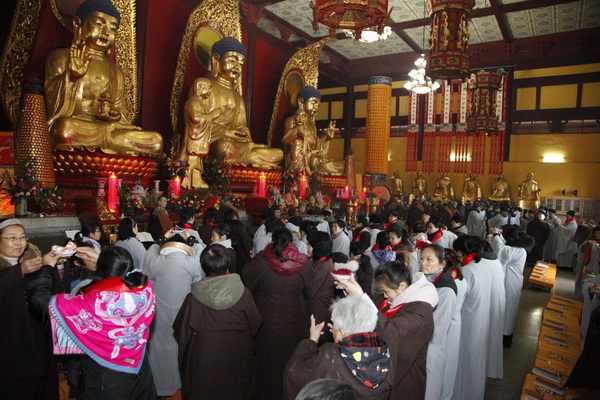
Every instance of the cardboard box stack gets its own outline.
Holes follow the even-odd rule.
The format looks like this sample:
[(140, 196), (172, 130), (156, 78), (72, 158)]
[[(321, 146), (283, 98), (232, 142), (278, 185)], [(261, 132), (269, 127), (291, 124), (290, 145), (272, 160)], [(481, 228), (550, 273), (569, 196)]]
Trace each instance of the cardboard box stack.
[(521, 398), (523, 400), (566, 400), (578, 397), (581, 393), (564, 386), (579, 357), (581, 346), (581, 338), (579, 326), (583, 303), (559, 296), (553, 295), (543, 313), (543, 317), (533, 369), (526, 377)]

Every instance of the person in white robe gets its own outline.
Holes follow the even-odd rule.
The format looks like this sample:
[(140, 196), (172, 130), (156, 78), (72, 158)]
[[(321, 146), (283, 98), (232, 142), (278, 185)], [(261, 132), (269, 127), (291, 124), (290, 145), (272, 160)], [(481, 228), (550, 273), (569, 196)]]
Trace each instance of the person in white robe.
[(473, 210), (468, 214), (466, 225), (469, 235), (479, 237), (484, 239), (486, 234), (485, 221), (486, 221), (485, 212), (483, 209), (482, 204), (475, 201)]
[[(462, 274), (462, 267), (461, 272), (456, 278), (455, 282), (457, 289), (456, 301), (455, 308), (447, 338), (446, 361), (444, 375), (443, 391), (441, 400), (451, 400), (453, 396), (455, 382), (458, 370), (458, 366), (460, 350), (461, 322), (461, 312), (466, 295), (468, 285)], [(453, 250), (445, 250), (448, 252), (452, 251), (456, 254)]]
[(457, 374), (452, 398), (456, 400), (480, 400), (484, 398), (487, 375), (488, 346), (490, 330), (490, 317), (492, 282), (492, 270), (481, 257), (483, 250), (482, 244), (472, 237), (467, 235), (459, 237), (452, 246), (462, 256), (462, 272), (466, 285), (465, 296), (461, 311), (461, 328)]
[(489, 251), (483, 251), (481, 263), (482, 267), (489, 268), (491, 272), (490, 312), (490, 322), (488, 348), (487, 374), (488, 378), (503, 379), (503, 339), (504, 325), (506, 306), (506, 294), (504, 282), (505, 278), (502, 265), (490, 247)]
[(444, 229), (444, 224), (442, 215), (434, 215), (429, 221), (426, 226), (427, 229), (428, 239), (431, 243), (439, 244), (443, 248), (451, 248), (454, 241), (457, 237), (457, 235), (450, 231)]
[(265, 228), (264, 233), (254, 238), (253, 242), (252, 257), (256, 257), (256, 255), (262, 251), (268, 244), (272, 242), (272, 232), (276, 229), (284, 226), (283, 222), (279, 219), (273, 216), (267, 219), (264, 224)]
[(557, 232), (556, 224), (561, 224), (562, 222), (558, 216), (556, 216), (556, 210), (552, 209), (548, 209), (548, 217), (546, 221), (550, 228), (550, 231), (546, 242), (543, 249), (543, 259), (547, 261), (551, 261), (555, 262), (557, 258), (556, 247), (556, 230)]
[(168, 241), (176, 234), (170, 229), (149, 248), (144, 258), (142, 270), (149, 278), (155, 290), (156, 306), (156, 313), (149, 340), (148, 359), (153, 375), (158, 396), (172, 396), (181, 386), (181, 382), (178, 363), (178, 345), (175, 339), (172, 326), (176, 316), (186, 296), (191, 290), (191, 284), (202, 279), (205, 275), (200, 265), (200, 255), (204, 247), (194, 237), (189, 235), (184, 231), (180, 236), (187, 242)]
[(600, 275), (600, 225), (592, 229), (590, 238), (579, 246), (577, 254), (576, 274), (575, 283), (575, 289), (574, 294), (576, 299), (583, 300), (582, 287), (583, 281), (587, 279), (587, 274)]
[(509, 219), (508, 210), (506, 207), (502, 207), (499, 213), (494, 216), (487, 221), (488, 227), (489, 232), (493, 232), (493, 229), (497, 228), (501, 228), (503, 226), (508, 224)]
[(577, 227), (577, 223), (575, 219), (575, 211), (567, 211), (567, 218), (564, 224), (559, 224), (555, 221), (556, 235), (557, 266), (571, 268), (573, 267), (573, 259), (577, 249), (576, 243), (573, 240)]
[(528, 236), (522, 231), (518, 225), (506, 225), (501, 228), (501, 234), (495, 235), (492, 242), (492, 247), (502, 266), (505, 278), (504, 282), (506, 297), (506, 308), (504, 322), (503, 343), (505, 347), (509, 347), (512, 343), (512, 338), (517, 317), (523, 282), (523, 272), (528, 252), (533, 248), (535, 241), (532, 237)]
[(332, 247), (332, 253), (337, 252), (342, 253), (347, 256), (349, 255), (350, 251), (350, 240), (345, 231), (346, 224), (342, 220), (337, 220), (331, 224), (333, 246)]
[(456, 346), (456, 344), (448, 342), (448, 337), (456, 307), (457, 288), (453, 276), (453, 262), (446, 258), (446, 251), (439, 244), (433, 244), (424, 247), (421, 252), (420, 267), (427, 280), (435, 285), (440, 300), (433, 314), (434, 324), (434, 332), (430, 340), (427, 352), (427, 359), (426, 368), (427, 376), (425, 396), (425, 400), (438, 400), (442, 397), (445, 373), (448, 360), (447, 351), (450, 346)]

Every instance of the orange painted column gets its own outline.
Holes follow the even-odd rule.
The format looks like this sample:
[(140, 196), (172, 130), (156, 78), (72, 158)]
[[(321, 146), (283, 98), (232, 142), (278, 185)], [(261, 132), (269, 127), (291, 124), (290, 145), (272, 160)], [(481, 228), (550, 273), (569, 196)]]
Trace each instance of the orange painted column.
[(371, 175), (371, 187), (388, 181), (387, 180), (390, 126), (390, 106), (392, 86), (392, 79), (384, 76), (376, 76), (368, 78), (368, 92), (366, 126), (366, 152), (365, 173)]

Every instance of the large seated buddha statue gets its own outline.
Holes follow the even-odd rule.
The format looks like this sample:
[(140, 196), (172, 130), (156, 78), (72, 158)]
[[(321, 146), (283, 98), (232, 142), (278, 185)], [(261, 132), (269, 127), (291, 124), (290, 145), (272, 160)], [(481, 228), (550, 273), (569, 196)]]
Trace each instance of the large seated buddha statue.
[(93, 151), (100, 150), (108, 154), (157, 156), (162, 151), (163, 143), (162, 137), (158, 132), (144, 131), (140, 128), (131, 124), (130, 113), (126, 106), (124, 76), (120, 68), (108, 58), (107, 53), (114, 46), (121, 15), (109, 0), (86, 0), (79, 7), (73, 20), (74, 35), (70, 48), (61, 48), (53, 50), (47, 58), (45, 83), (46, 103), (50, 133), (54, 140), (54, 149), (71, 151), (75, 149)]
[(340, 160), (334, 160), (328, 156), (330, 140), (334, 137), (335, 121), (330, 121), (325, 133), (319, 136), (317, 127), (315, 123), (315, 117), (319, 110), (321, 95), (317, 89), (311, 86), (306, 86), (297, 93), (298, 108), (293, 116), (287, 118), (284, 125), (285, 130), (283, 140), (283, 144), (285, 156), (284, 163), (286, 172), (297, 171), (310, 175), (314, 172), (337, 175), (342, 175), (344, 167), (344, 162)]
[(209, 156), (213, 159), (222, 159), (227, 163), (266, 169), (276, 168), (284, 157), (281, 149), (269, 148), (265, 145), (254, 143), (251, 138), (251, 134), (247, 125), (246, 110), (244, 100), (235, 88), (234, 83), (241, 75), (247, 52), (245, 46), (233, 37), (225, 37), (214, 43), (211, 50), (212, 74), (210, 81), (212, 85), (212, 92), (208, 100), (208, 113), (218, 109), (219, 116), (212, 121), (210, 132), (210, 143)]

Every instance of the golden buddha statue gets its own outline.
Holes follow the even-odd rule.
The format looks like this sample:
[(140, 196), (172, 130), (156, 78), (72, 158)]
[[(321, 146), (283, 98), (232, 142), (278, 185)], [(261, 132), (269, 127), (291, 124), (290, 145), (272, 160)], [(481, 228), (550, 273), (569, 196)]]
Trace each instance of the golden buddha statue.
[(185, 162), (189, 165), (188, 172), (182, 183), (182, 187), (196, 188), (197, 187), (204, 188), (208, 187), (202, 176), (204, 171), (203, 162), (203, 157), (208, 155), (210, 134), (213, 122), (217, 118), (222, 114), (223, 108), (217, 108), (210, 111), (208, 102), (212, 89), (212, 85), (209, 79), (205, 78), (197, 78), (190, 89), (189, 97), (184, 107), (185, 135), (180, 160)]
[(508, 184), (503, 175), (499, 175), (492, 186), (492, 193), (488, 200), (501, 202), (502, 201), (506, 201), (510, 202), (510, 195), (509, 188)]
[(451, 183), (450, 178), (445, 175), (441, 175), (436, 182), (436, 188), (433, 194), (432, 198), (434, 201), (438, 201), (447, 202), (453, 199), (454, 193)]
[(461, 198), (463, 204), (466, 204), (467, 201), (470, 201), (472, 203), (478, 200), (481, 200), (482, 196), (481, 186), (475, 174), (471, 172), (469, 178), (466, 179), (464, 184), (463, 191)]
[(309, 175), (315, 172), (338, 175), (343, 173), (344, 165), (343, 161), (334, 160), (328, 157), (329, 143), (334, 136), (335, 126), (335, 121), (330, 121), (325, 133), (319, 136), (315, 121), (315, 117), (319, 109), (321, 94), (317, 89), (311, 86), (306, 86), (298, 92), (297, 98), (298, 102), (298, 108), (294, 115), (286, 119), (284, 126), (285, 131), (283, 139), (283, 143), (285, 158), (285, 171), (297, 170)]
[(86, 0), (79, 7), (73, 20), (74, 35), (70, 48), (54, 49), (47, 58), (45, 86), (49, 131), (54, 140), (54, 149), (71, 151), (75, 149), (94, 151), (98, 149), (108, 154), (156, 156), (162, 152), (163, 138), (158, 132), (143, 131), (138, 127), (131, 124), (130, 113), (126, 106), (123, 71), (107, 57), (108, 51), (113, 47), (120, 21), (120, 14), (109, 0)]
[(534, 177), (533, 173), (528, 173), (526, 180), (520, 183), (519, 188), (518, 206), (524, 209), (530, 210), (539, 208), (540, 204), (540, 197), (539, 192), (542, 190), (539, 187), (537, 182), (533, 179)]
[(411, 202), (415, 199), (421, 199), (419, 200), (425, 199), (427, 195), (426, 192), (426, 181), (423, 176), (422, 171), (417, 171), (417, 175), (414, 179), (412, 184), (412, 188), (411, 192), (409, 196), (409, 202)]
[(399, 175), (399, 174), (398, 170), (394, 170), (393, 175), (390, 179), (389, 184), (389, 188), (390, 188), (393, 195), (402, 196), (403, 194), (403, 184), (402, 179)]
[(276, 168), (283, 158), (283, 150), (267, 147), (266, 145), (254, 143), (251, 138), (251, 134), (247, 125), (245, 104), (242, 97), (235, 88), (234, 83), (241, 76), (242, 68), (246, 58), (246, 49), (243, 44), (233, 37), (225, 37), (214, 43), (212, 50), (212, 77), (210, 81), (212, 85), (212, 92), (208, 99), (208, 111), (220, 110), (219, 116), (212, 121), (210, 132), (210, 140), (209, 156), (213, 159), (222, 159), (229, 164), (250, 165), (257, 168), (268, 169)]

